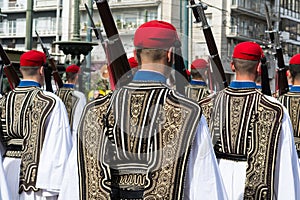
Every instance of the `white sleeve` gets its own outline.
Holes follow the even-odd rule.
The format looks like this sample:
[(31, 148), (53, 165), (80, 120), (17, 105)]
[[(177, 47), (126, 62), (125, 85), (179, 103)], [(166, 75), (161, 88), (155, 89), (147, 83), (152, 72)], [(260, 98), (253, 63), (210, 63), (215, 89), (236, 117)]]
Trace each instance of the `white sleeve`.
[[(72, 138), (73, 144), (76, 144), (77, 136), (77, 131), (81, 116), (84, 108), (86, 104), (86, 98), (83, 93), (75, 93), (78, 95), (79, 99), (78, 104), (77, 103), (73, 118), (72, 134)], [(76, 92), (78, 92), (77, 90)]]
[(72, 141), (69, 123), (67, 112), (62, 101), (56, 97), (56, 104), (52, 112), (48, 118), (46, 124), (46, 131), (40, 158), (38, 169), (36, 187), (44, 190), (44, 192), (59, 192), (61, 186), (62, 178), (64, 174), (67, 160), (72, 147)]
[(207, 199), (212, 200), (216, 199), (220, 200), (227, 199), (227, 195), (223, 183), (219, 170), (217, 162), (212, 145), (212, 143), (207, 124), (204, 116), (202, 116), (198, 127), (195, 136), (195, 140), (190, 153), (187, 171), (187, 175), (185, 191), (185, 199), (194, 200), (201, 198), (202, 199)]
[(293, 130), (289, 116), (286, 109), (284, 109), (284, 114), (281, 131), (279, 140), (277, 158), (276, 166), (275, 173), (276, 171), (275, 186), (275, 191), (277, 198), (275, 199), (288, 199), (293, 200), (300, 199), (300, 183), (299, 174), (300, 170), (298, 158), (293, 136)]
[(7, 199), (11, 199), (10, 194), (8, 190), (8, 184), (7, 186), (6, 176), (4, 171), (2, 159), (2, 155), (0, 153), (0, 199), (4, 200)]
[(76, 143), (73, 147), (68, 160), (65, 173), (63, 178), (61, 190), (58, 197), (58, 200), (67, 200), (65, 199), (79, 200), (79, 175), (78, 170), (77, 151), (77, 145)]

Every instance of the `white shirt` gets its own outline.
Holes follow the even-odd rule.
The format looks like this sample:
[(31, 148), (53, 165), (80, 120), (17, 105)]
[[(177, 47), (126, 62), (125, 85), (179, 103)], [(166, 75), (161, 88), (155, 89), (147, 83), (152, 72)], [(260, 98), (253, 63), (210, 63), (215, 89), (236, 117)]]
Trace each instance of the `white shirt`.
[(73, 144), (76, 144), (77, 136), (76, 137), (78, 127), (83, 110), (87, 102), (84, 93), (80, 92), (81, 91), (74, 90), (74, 96), (76, 96), (79, 100), (74, 111), (73, 119), (72, 130), (72, 138)]
[(8, 200), (10, 199), (10, 195), (7, 184), (5, 173), (3, 168), (2, 159), (2, 154), (0, 154), (0, 161), (1, 159), (0, 168), (0, 199), (5, 200), (7, 199)]

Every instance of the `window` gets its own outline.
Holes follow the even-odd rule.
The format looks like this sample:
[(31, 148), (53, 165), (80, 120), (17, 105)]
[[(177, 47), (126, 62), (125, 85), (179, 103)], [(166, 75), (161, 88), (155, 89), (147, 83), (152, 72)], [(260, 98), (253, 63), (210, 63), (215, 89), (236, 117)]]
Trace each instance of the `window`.
[(15, 20), (12, 20), (8, 21), (8, 31), (9, 35), (13, 36), (16, 35), (16, 21)]
[(42, 34), (54, 34), (56, 30), (56, 18), (48, 17), (41, 17), (39, 18), (34, 20), (33, 24), (35, 24), (35, 29)]
[(0, 24), (0, 35), (4, 35), (4, 23), (2, 21)]
[(114, 13), (114, 18), (116, 21), (116, 25), (118, 29), (128, 29), (130, 30), (135, 29), (140, 25), (146, 21), (151, 21), (149, 20), (157, 19), (157, 12), (147, 10), (147, 11), (131, 11), (120, 13)]
[(25, 35), (26, 33), (26, 19), (24, 18), (19, 18), (21, 19), (17, 19), (16, 22), (16, 33), (19, 35)]
[(290, 30), (289, 24), (289, 20), (285, 19), (283, 19), (282, 22), (282, 27), (283, 31), (285, 31), (289, 32)]

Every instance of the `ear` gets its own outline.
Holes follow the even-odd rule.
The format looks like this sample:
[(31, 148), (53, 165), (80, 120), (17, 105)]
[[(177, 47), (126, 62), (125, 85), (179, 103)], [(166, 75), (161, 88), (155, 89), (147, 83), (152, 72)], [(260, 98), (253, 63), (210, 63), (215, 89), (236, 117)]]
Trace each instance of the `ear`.
[(170, 47), (168, 51), (167, 52), (167, 59), (169, 63), (174, 61), (174, 54), (173, 53), (175, 49), (173, 48), (175, 47)]
[(259, 62), (256, 68), (257, 75), (258, 74), (262, 73), (261, 72), (261, 62)]
[(44, 76), (44, 66), (41, 66), (39, 69), (39, 74), (42, 76)]
[(235, 71), (235, 67), (233, 63), (233, 61), (231, 61), (230, 64), (231, 69), (234, 73)]
[(286, 72), (286, 76), (289, 78), (291, 78), (291, 75), (290, 70), (287, 70)]

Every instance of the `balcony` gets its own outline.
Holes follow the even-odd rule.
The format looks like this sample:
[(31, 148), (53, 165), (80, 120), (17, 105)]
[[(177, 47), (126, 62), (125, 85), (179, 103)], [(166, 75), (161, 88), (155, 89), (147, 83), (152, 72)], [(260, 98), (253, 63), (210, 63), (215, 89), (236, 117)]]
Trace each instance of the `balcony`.
[(26, 10), (26, 4), (21, 3), (17, 1), (10, 1), (6, 3), (5, 3), (1, 9), (2, 12), (5, 13), (14, 13), (25, 12)]
[[(0, 23), (0, 38), (25, 38), (26, 32), (26, 20), (27, 19), (23, 18), (22, 19), (12, 20), (7, 21), (7, 20), (4, 21)], [(34, 25), (33, 30), (33, 36), (35, 36), (34, 30), (37, 30), (40, 35), (40, 36), (47, 37), (55, 37), (57, 34), (56, 22), (56, 18), (53, 18), (50, 17), (46, 18), (42, 18), (34, 19), (33, 22)]]
[(57, 8), (58, 5), (61, 9), (62, 7), (62, 0), (60, 0), (59, 5), (56, 4), (58, 4), (57, 0), (46, 0), (48, 1), (42, 0), (38, 0), (35, 2), (34, 9), (34, 10), (39, 11), (41, 11), (56, 10)]
[[(249, 16), (249, 17), (253, 17), (257, 19), (264, 20), (266, 20), (265, 11), (265, 7), (263, 3), (258, 4), (258, 3), (254, 4), (250, 4), (253, 6), (247, 5), (243, 6), (239, 5), (232, 5), (231, 7), (231, 11), (233, 15), (235, 14)], [(271, 7), (270, 12), (269, 10), (270, 14), (271, 20), (274, 21), (276, 20), (276, 16), (274, 16), (275, 10), (275, 8)]]
[[(15, 1), (9, 1), (8, 4), (4, 5), (2, 9), (2, 12), (5, 13), (13, 13), (26, 12), (27, 3), (25, 2), (26, 3)], [(37, 0), (36, 2), (35, 0), (34, 8), (32, 8), (36, 11), (43, 11), (56, 10), (57, 8), (57, 0), (46, 0), (48, 1), (41, 0)], [(62, 8), (62, 1), (60, 1), (60, 5), (59, 3), (60, 8)]]
[(111, 1), (110, 2), (110, 6), (112, 9), (115, 8), (129, 8), (127, 7), (134, 8), (140, 8), (153, 7), (157, 7), (159, 6), (161, 2), (159, 1), (155, 1), (151, 0), (147, 1), (143, 0), (134, 0), (136, 1), (128, 0), (113, 0)]
[(265, 38), (265, 34), (264, 32), (260, 32), (256, 30), (253, 26), (249, 26), (245, 28), (242, 28), (236, 25), (234, 26), (229, 27), (227, 34), (228, 39), (229, 38), (232, 38), (243, 41), (247, 41), (249, 40), (254, 41), (258, 43), (261, 43)]
[[(155, 0), (134, 0), (136, 1), (128, 0), (109, 0), (108, 2), (111, 9), (119, 9), (126, 8), (124, 9), (133, 8), (141, 8), (158, 7), (161, 3), (161, 1)], [(80, 10), (85, 10), (84, 3), (87, 3), (87, 0), (82, 0), (80, 3)], [(97, 8), (96, 4), (94, 4), (94, 8)]]

